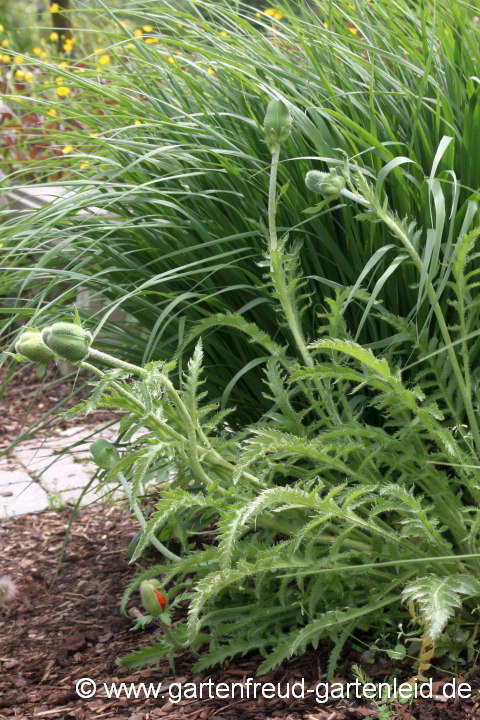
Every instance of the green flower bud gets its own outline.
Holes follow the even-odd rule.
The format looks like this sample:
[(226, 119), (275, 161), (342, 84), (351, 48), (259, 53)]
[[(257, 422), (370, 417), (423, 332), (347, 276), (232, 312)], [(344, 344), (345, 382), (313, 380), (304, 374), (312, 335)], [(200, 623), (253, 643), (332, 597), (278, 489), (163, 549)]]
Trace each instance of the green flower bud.
[(120, 459), (119, 453), (115, 445), (105, 440), (99, 439), (89, 447), (94, 461), (100, 468), (108, 470), (112, 469), (117, 464)]
[(270, 101), (267, 107), (264, 123), (264, 130), (266, 137), (267, 144), (271, 147), (277, 143), (282, 143), (290, 136), (292, 121), (288, 107), (283, 101), (274, 99)]
[(44, 342), (54, 353), (67, 362), (75, 363), (85, 359), (88, 355), (92, 337), (90, 333), (82, 328), (72, 323), (62, 322), (58, 322), (49, 327), (45, 328), (42, 333), (42, 338)]
[(163, 613), (168, 603), (168, 599), (162, 590), (160, 581), (156, 580), (141, 581), (140, 588), (140, 593), (143, 605), (146, 611), (153, 617), (157, 617)]
[(312, 170), (306, 173), (305, 181), (307, 188), (315, 193), (333, 197), (340, 195), (341, 190), (345, 189), (346, 182), (343, 177), (335, 173), (328, 173)]
[(22, 334), (16, 343), (15, 348), (16, 352), (30, 360), (44, 366), (51, 360), (55, 359), (55, 355), (45, 344), (42, 339), (42, 333), (39, 331), (27, 329)]

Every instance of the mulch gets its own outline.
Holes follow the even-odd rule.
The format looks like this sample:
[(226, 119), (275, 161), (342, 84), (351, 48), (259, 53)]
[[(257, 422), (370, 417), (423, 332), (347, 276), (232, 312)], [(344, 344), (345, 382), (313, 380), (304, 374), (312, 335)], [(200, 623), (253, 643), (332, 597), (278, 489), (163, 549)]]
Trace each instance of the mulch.
[[(0, 421), (0, 450), (8, 451), (10, 444), (21, 439), (25, 440), (30, 436), (47, 437), (54, 433), (79, 425), (97, 425), (115, 420), (115, 415), (110, 412), (102, 410), (80, 418), (65, 419), (60, 417), (59, 413), (73, 406), (81, 399), (87, 396), (92, 388), (85, 383), (89, 376), (84, 373), (66, 378), (61, 375), (58, 367), (52, 364), (48, 367), (44, 378), (38, 379), (34, 365), (30, 363), (25, 365), (16, 364), (9, 367), (0, 367), (0, 400), (7, 413)], [(57, 407), (58, 411), (46, 418), (47, 413)], [(34, 425), (38, 427), (30, 430)]]
[[(122, 505), (96, 504), (82, 509), (74, 521), (63, 562), (59, 562), (71, 510), (47, 511), (18, 517), (0, 524), (0, 575), (8, 573), (18, 585), (19, 595), (0, 612), (0, 720), (39, 718), (73, 718), (79, 720), (146, 720), (165, 717), (169, 720), (247, 720), (345, 720), (377, 715), (375, 706), (364, 701), (345, 700), (319, 705), (312, 694), (303, 699), (240, 699), (238, 694), (232, 699), (213, 699), (205, 698), (171, 703), (168, 693), (169, 683), (205, 683), (211, 679), (214, 684), (253, 681), (290, 684), (303, 678), (307, 689), (323, 681), (327, 655), (324, 651), (308, 653), (261, 678), (255, 678), (255, 672), (262, 659), (257, 654), (238, 659), (211, 673), (192, 674), (193, 656), (187, 652), (176, 655), (174, 673), (166, 661), (157, 668), (132, 671), (116, 666), (115, 659), (155, 642), (155, 631), (148, 627), (136, 632), (130, 632), (134, 619), (143, 613), (138, 593), (131, 598), (128, 618), (119, 613), (120, 596), (135, 572), (128, 563), (126, 548), (138, 526)], [(433, 684), (434, 699), (418, 700), (413, 706), (392, 704), (390, 717), (406, 720), (462, 720), (480, 718), (480, 696), (464, 700), (445, 700), (441, 693), (442, 683), (452, 679), (443, 678)], [(108, 698), (103, 686), (114, 682), (160, 684), (166, 691), (156, 698)], [(88, 677), (97, 683), (97, 691), (94, 697), (82, 700), (75, 692), (76, 681)], [(364, 668), (376, 683), (384, 680), (392, 668), (378, 665)], [(480, 688), (480, 673), (466, 678), (472, 687)], [(359, 658), (351, 650), (343, 668), (347, 668)], [(180, 619), (183, 610), (178, 612), (173, 621)], [(412, 674), (409, 666), (405, 678)]]

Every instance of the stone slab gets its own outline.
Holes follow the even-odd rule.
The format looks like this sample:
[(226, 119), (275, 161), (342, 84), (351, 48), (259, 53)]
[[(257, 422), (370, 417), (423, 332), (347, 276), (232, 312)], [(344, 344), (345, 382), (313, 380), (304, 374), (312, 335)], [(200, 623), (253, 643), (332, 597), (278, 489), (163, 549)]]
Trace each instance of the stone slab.
[(48, 496), (45, 490), (37, 483), (30, 478), (24, 471), (18, 470), (14, 471), (8, 471), (10, 476), (8, 484), (4, 484), (0, 489), (0, 520), (23, 514), (40, 511), (46, 509), (49, 505)]

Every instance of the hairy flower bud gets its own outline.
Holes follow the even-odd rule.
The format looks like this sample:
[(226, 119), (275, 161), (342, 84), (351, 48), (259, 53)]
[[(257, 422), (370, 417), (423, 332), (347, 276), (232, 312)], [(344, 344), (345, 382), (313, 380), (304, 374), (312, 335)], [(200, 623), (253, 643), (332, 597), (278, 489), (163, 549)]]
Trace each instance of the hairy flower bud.
[(343, 177), (335, 173), (328, 173), (312, 170), (306, 173), (305, 181), (307, 188), (315, 193), (333, 197), (340, 195), (340, 191), (345, 188), (346, 182)]
[(62, 322), (58, 322), (49, 327), (45, 328), (42, 333), (42, 338), (44, 342), (54, 353), (67, 362), (75, 363), (85, 359), (88, 355), (92, 337), (90, 333), (82, 328), (72, 323)]
[(271, 147), (277, 143), (282, 143), (289, 137), (291, 130), (292, 122), (289, 110), (285, 103), (281, 100), (273, 99), (268, 104), (264, 121), (264, 130), (266, 137), (267, 144)]
[(42, 332), (30, 329), (26, 329), (17, 341), (15, 347), (16, 352), (21, 355), (34, 362), (45, 365), (51, 360), (55, 359), (55, 355), (45, 344), (42, 339)]
[(143, 605), (146, 611), (153, 617), (157, 617), (163, 613), (168, 604), (168, 600), (165, 594), (161, 590), (161, 583), (157, 580), (150, 580), (141, 582), (140, 587), (140, 593)]
[(89, 447), (94, 461), (100, 468), (108, 470), (112, 469), (117, 464), (120, 459), (119, 453), (115, 445), (105, 440), (99, 439)]
[(0, 576), (0, 607), (6, 605), (10, 602), (16, 597), (17, 593), (17, 587), (15, 583), (10, 576)]

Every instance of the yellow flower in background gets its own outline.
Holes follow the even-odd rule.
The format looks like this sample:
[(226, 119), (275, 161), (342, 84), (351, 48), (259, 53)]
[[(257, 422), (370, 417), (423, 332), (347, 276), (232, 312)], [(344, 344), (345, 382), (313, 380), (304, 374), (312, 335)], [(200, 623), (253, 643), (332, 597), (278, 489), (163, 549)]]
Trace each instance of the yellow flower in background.
[(47, 111), (47, 115), (48, 115), (51, 117), (55, 117), (57, 116), (57, 112), (55, 108), (51, 108)]
[(276, 12), (278, 13), (275, 13), (274, 17), (276, 20), (280, 20), (284, 18), (284, 15), (282, 13)]
[(138, 29), (136, 29), (134, 34), (136, 35), (134, 36), (141, 37), (143, 34), (142, 30)]
[(80, 169), (82, 170), (88, 168), (89, 164), (89, 162), (87, 161), (85, 161), (80, 164)]
[(127, 43), (126, 47), (129, 48), (134, 48), (135, 46), (135, 44), (130, 42), (128, 43)]
[(173, 64), (177, 63), (176, 62), (176, 60), (171, 56), (169, 56), (168, 59), (168, 63)]
[(71, 153), (73, 149), (73, 146), (71, 145), (67, 145), (62, 149), (62, 153), (65, 155)]
[(354, 10), (356, 10), (356, 5), (354, 3), (350, 3), (349, 5), (349, 9)]
[(97, 54), (101, 52), (103, 52), (104, 48), (102, 47), (96, 47), (94, 51), (96, 55)]
[(15, 74), (16, 79), (20, 80), (25, 78), (25, 72), (22, 70), (17, 70)]
[(25, 73), (25, 80), (28, 82), (32, 82), (33, 80), (33, 73), (30, 71), (29, 71)]
[(58, 34), (55, 32), (51, 32), (49, 36), (50, 41), (54, 42), (55, 41), (58, 39)]
[(65, 81), (64, 77), (63, 76), (60, 76), (56, 77), (56, 84), (59, 85), (63, 85)]
[(261, 17), (261, 13), (260, 12), (256, 12), (256, 17), (259, 18)]
[(143, 27), (143, 31), (150, 33), (153, 31), (153, 27), (150, 25), (144, 25)]
[(68, 63), (66, 61), (62, 61), (56, 66), (61, 69), (65, 69), (68, 68)]
[(53, 3), (50, 7), (50, 12), (54, 13), (58, 13), (60, 10), (58, 3)]
[(9, 45), (9, 41), (6, 39), (5, 39), (1, 42), (1, 46), (5, 48), (8, 48)]
[(135, 125), (142, 125), (142, 122), (141, 121), (137, 119), (136, 121), (135, 119)]
[(348, 28), (350, 32), (354, 35), (358, 34), (357, 33), (357, 28), (351, 27)]
[(326, 22), (325, 21), (323, 25), (325, 29), (328, 29), (328, 23)]
[(276, 14), (276, 10), (273, 8), (269, 8), (264, 11), (264, 13), (268, 16), (272, 17)]
[(39, 47), (34, 47), (33, 49), (33, 53), (38, 56), (41, 56), (42, 52), (42, 49)]
[(97, 132), (93, 132), (89, 134), (89, 137), (95, 138), (99, 136), (99, 133)]
[(145, 40), (147, 44), (156, 44), (159, 42), (158, 38), (154, 37), (149, 37), (151, 38), (146, 38)]
[(66, 40), (64, 43), (63, 47), (65, 52), (70, 52), (73, 48), (73, 44), (70, 40)]
[(24, 58), (21, 56), (16, 56), (14, 60), (15, 63), (18, 64), (22, 64), (20, 63), (24, 62)]
[(228, 32), (224, 30), (220, 31), (219, 35), (222, 37), (224, 37), (228, 36)]
[(1, 23), (0, 26), (0, 32), (4, 33), (2, 32), (4, 32), (4, 27)]
[(48, 53), (46, 51), (42, 51), (41, 56), (42, 59), (44, 59), (48, 57)]
[(210, 75), (215, 75), (216, 73), (216, 72), (212, 67), (208, 67), (207, 72)]
[(102, 65), (106, 65), (109, 63), (110, 59), (108, 55), (102, 55), (99, 59), (99, 64)]
[(5, 63), (8, 63), (10, 61), (10, 57), (7, 55), (5, 54), (1, 56), (1, 60)]
[(68, 97), (70, 91), (69, 87), (61, 86), (56, 88), (56, 94), (60, 97)]

